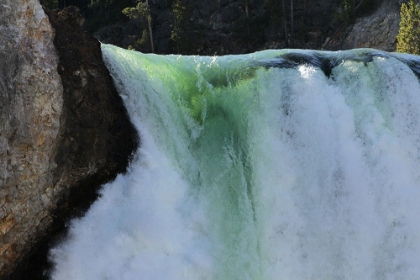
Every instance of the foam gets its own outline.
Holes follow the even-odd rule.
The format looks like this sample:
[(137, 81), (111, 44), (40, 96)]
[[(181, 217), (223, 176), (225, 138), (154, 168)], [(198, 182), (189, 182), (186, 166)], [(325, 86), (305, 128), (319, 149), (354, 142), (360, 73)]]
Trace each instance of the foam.
[(131, 118), (140, 133), (142, 144), (127, 174), (104, 186), (100, 198), (83, 218), (72, 221), (68, 239), (50, 252), (54, 267), (52, 279), (350, 279), (418, 279), (420, 275), (420, 205), (418, 201), (420, 186), (420, 87), (416, 77), (407, 65), (398, 60), (398, 56), (362, 50), (359, 60), (357, 51), (338, 54), (318, 53), (324, 64), (329, 54), (336, 61), (327, 74), (309, 59), (295, 67), (284, 67), (273, 61), (285, 54), (292, 58), (288, 51), (269, 51), (241, 56), (213, 57), (188, 57), (147, 55), (102, 45), (104, 58), (123, 97)]

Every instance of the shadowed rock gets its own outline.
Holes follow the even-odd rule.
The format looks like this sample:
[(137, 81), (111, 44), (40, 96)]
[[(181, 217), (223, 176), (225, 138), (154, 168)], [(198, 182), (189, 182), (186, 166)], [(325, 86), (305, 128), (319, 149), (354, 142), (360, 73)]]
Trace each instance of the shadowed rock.
[[(5, 104), (2, 108), (3, 124), (7, 129), (2, 131), (0, 146), (4, 148), (4, 154), (15, 153), (1, 161), (2, 166), (6, 166), (7, 176), (0, 187), (2, 205), (7, 211), (1, 212), (0, 237), (2, 251), (0, 261), (0, 275), (7, 279), (28, 279), (28, 274), (33, 279), (47, 279), (43, 272), (48, 268), (47, 253), (49, 246), (63, 235), (66, 223), (71, 217), (82, 215), (96, 198), (99, 187), (114, 178), (117, 173), (125, 171), (132, 153), (137, 146), (137, 133), (128, 118), (121, 99), (115, 89), (107, 68), (103, 65), (99, 42), (80, 28), (81, 18), (77, 9), (70, 7), (62, 11), (49, 12), (49, 21), (36, 1), (32, 0), (26, 3), (25, 17), (13, 15), (7, 20), (10, 25), (19, 20), (34, 33), (39, 32), (48, 47), (40, 45), (39, 41), (27, 35), (22, 37), (16, 48), (0, 53), (1, 57), (6, 57), (9, 65), (8, 69), (2, 68), (0, 75), (1, 102)], [(34, 68), (28, 68), (27, 84), (18, 84), (15, 77), (21, 75), (21, 69), (29, 66)], [(15, 169), (11, 168), (13, 157), (30, 158)], [(21, 91), (27, 91), (20, 106), (12, 106)], [(27, 23), (39, 19), (45, 26), (44, 31)], [(30, 176), (22, 176), (34, 169), (40, 170)], [(42, 96), (47, 93), (51, 94), (38, 100), (37, 95)], [(49, 22), (55, 30), (54, 38)], [(33, 89), (32, 84), (38, 84), (37, 88)], [(12, 30), (19, 33), (19, 27)], [(10, 274), (17, 263), (17, 268)], [(41, 51), (34, 52), (34, 48)]]

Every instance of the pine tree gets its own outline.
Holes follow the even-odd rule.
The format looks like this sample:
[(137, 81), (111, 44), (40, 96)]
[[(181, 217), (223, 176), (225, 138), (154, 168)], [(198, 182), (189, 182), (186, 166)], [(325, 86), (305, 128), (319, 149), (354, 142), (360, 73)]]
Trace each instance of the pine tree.
[(127, 17), (121, 12), (125, 7), (129, 7), (133, 4), (133, 0), (66, 0), (59, 0), (58, 3), (59, 3), (58, 7), (63, 8), (69, 5), (75, 5), (79, 7), (82, 13), (86, 20), (84, 27), (88, 32), (93, 34), (101, 28), (119, 22), (127, 20)]
[(269, 15), (270, 15), (272, 24), (279, 27), (282, 25), (284, 29), (284, 39), (287, 44), (288, 32), (288, 28), (286, 16), (286, 11), (285, 0), (264, 0), (264, 5), (267, 10)]
[[(143, 22), (147, 22), (148, 28), (149, 41), (151, 46), (151, 49), (153, 53), (155, 52), (154, 48), (153, 39), (152, 24), (152, 20), (150, 8), (148, 0), (145, 1), (147, 2), (143, 2), (139, 1), (136, 7), (130, 7), (126, 8), (121, 12), (131, 19), (138, 19)], [(143, 30), (142, 38), (140, 40), (143, 42), (148, 41), (144, 38), (146, 33)]]
[(185, 43), (186, 37), (186, 19), (187, 21), (186, 12), (186, 7), (182, 2), (181, 0), (176, 0), (173, 4), (172, 8), (173, 16), (173, 21), (171, 27), (172, 27), (170, 39), (176, 43), (177, 51), (179, 54), (180, 52), (180, 47)]
[(414, 54), (420, 54), (420, 7), (415, 0), (410, 0), (407, 4), (403, 3), (401, 7), (400, 14), (401, 17), (399, 33), (397, 37), (397, 52), (409, 53)]

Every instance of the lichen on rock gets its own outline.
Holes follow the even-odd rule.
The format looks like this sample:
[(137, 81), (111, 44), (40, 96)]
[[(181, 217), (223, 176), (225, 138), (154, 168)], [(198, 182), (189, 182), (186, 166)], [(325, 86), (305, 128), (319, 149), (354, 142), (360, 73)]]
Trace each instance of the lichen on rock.
[(54, 32), (40, 4), (35, 0), (14, 1), (10, 0), (2, 0), (0, 7), (0, 28), (2, 36), (0, 36), (0, 173), (0, 238), (0, 275), (9, 270), (12, 263), (28, 250), (26, 244), (33, 242), (39, 229), (45, 226), (48, 221), (48, 213), (55, 207), (50, 202), (54, 195), (53, 186), (54, 182), (52, 172), (55, 168), (54, 156), (57, 145), (56, 139), (59, 131), (63, 101), (61, 80), (57, 72), (58, 58), (53, 44)]

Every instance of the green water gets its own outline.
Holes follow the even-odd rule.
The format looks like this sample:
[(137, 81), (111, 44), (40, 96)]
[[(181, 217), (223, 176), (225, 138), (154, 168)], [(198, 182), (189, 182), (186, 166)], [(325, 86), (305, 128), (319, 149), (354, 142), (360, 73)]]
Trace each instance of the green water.
[(101, 198), (83, 218), (72, 223), (71, 238), (53, 250), (55, 269), (52, 279), (213, 279), (217, 280), (314, 279), (418, 279), (420, 275), (420, 224), (419, 220), (420, 174), (417, 167), (420, 163), (420, 89), (418, 79), (398, 55), (369, 50), (357, 50), (337, 53), (293, 50), (274, 50), (245, 55), (216, 57), (180, 56), (160, 56), (129, 51), (108, 45), (102, 45), (104, 60), (124, 101), (131, 119), (139, 131), (141, 144), (133, 159), (129, 172), (104, 188)]

